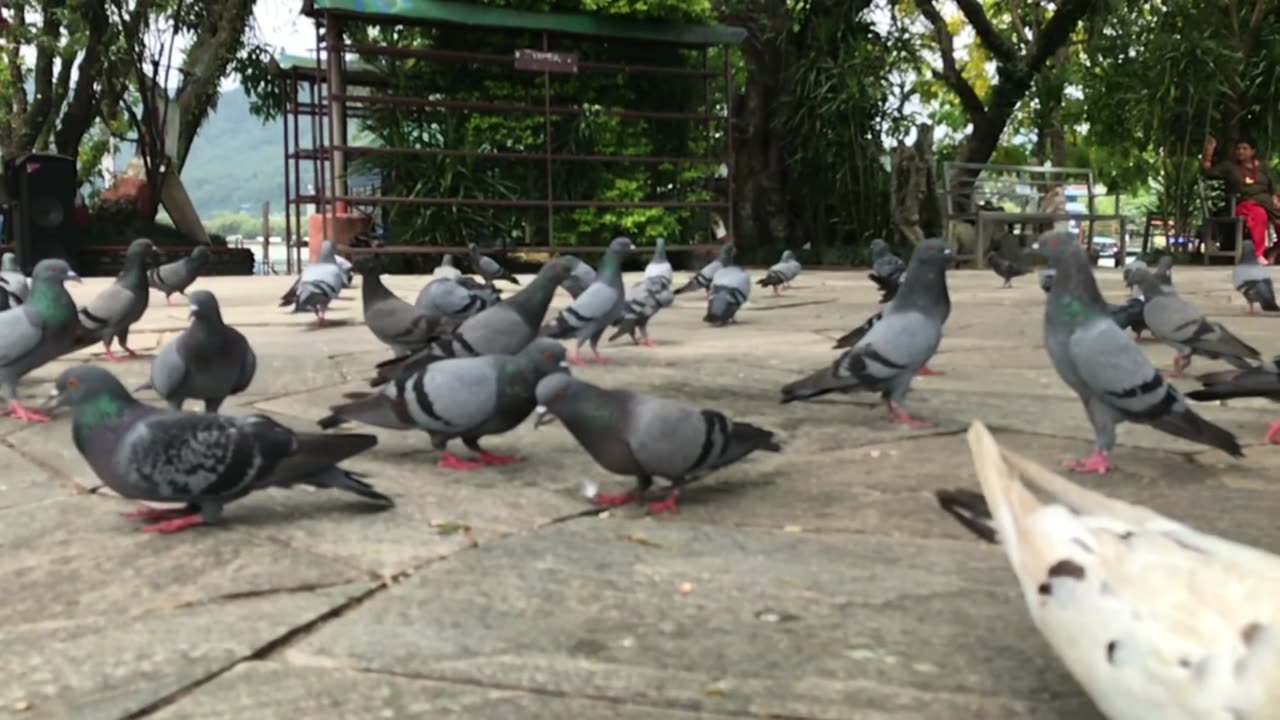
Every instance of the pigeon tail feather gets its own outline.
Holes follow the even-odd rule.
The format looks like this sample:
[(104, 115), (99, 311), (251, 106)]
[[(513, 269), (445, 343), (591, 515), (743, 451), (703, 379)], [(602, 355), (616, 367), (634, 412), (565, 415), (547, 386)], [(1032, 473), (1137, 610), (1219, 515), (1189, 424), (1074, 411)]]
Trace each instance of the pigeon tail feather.
[(981, 493), (966, 489), (943, 490), (935, 491), (935, 496), (942, 510), (949, 514), (966, 529), (979, 538), (989, 543), (998, 544), (998, 538), (989, 506)]

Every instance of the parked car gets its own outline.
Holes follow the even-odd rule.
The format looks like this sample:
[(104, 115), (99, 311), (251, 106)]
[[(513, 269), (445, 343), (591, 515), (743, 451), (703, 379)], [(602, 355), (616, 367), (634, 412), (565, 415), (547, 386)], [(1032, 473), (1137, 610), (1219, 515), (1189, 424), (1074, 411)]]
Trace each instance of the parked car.
[(1117, 264), (1119, 249), (1119, 242), (1114, 238), (1107, 236), (1101, 236), (1095, 235), (1092, 240), (1092, 254), (1098, 264), (1114, 268)]

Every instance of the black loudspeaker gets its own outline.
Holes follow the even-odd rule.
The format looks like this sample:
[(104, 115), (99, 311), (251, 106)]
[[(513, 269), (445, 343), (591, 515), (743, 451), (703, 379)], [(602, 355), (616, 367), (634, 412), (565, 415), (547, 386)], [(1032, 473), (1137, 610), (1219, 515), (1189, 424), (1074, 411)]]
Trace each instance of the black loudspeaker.
[(29, 275), (36, 263), (45, 258), (60, 258), (68, 261), (73, 268), (77, 267), (80, 233), (75, 223), (74, 210), (75, 196), (79, 185), (76, 159), (62, 155), (43, 153), (32, 153), (20, 157), (9, 164), (6, 174), (10, 210), (6, 223), (8, 242), (14, 247), (23, 272)]

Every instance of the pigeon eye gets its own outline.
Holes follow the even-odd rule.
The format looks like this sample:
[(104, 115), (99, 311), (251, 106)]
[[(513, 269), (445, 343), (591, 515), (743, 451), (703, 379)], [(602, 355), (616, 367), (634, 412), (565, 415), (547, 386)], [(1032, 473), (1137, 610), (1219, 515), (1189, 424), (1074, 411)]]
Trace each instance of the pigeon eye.
[(79, 382), (78, 378), (74, 377), (70, 377), (65, 383), (68, 388), (73, 388), (78, 386)]

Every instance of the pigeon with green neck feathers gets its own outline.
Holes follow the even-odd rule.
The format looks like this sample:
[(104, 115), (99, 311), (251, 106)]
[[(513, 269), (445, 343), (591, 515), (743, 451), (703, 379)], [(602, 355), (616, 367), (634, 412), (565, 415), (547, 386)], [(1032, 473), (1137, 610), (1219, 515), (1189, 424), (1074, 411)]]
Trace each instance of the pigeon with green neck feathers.
[(557, 288), (580, 261), (575, 257), (567, 255), (553, 259), (544, 266), (530, 283), (510, 298), (466, 319), (455, 330), (434, 339), (422, 349), (412, 354), (379, 363), (376, 368), (377, 376), (369, 381), (375, 388), (406, 373), (414, 373), (433, 362), (446, 358), (492, 355), (512, 355), (524, 349), (535, 337)]
[(165, 296), (166, 305), (171, 304), (171, 294), (186, 295), (185, 290), (198, 278), (200, 272), (209, 260), (210, 252), (208, 247), (201, 245), (193, 249), (190, 255), (173, 262), (161, 265), (150, 270), (148, 280), (150, 287), (163, 292)]
[(72, 438), (77, 449), (100, 480), (123, 498), (148, 502), (185, 503), (183, 508), (165, 509), (149, 508), (129, 513), (125, 516), (161, 521), (142, 528), (144, 532), (168, 533), (219, 520), (224, 506), (260, 489), (301, 485), (344, 490), (384, 506), (394, 505), (392, 500), (337, 464), (378, 444), (374, 435), (299, 434), (263, 415), (237, 416), (189, 413), (153, 407), (137, 401), (111, 372), (99, 367), (84, 365), (65, 370), (57, 379), (51, 405), (72, 407)]
[(137, 390), (154, 389), (174, 410), (180, 410), (187, 399), (204, 400), (206, 412), (216, 413), (226, 397), (244, 391), (250, 384), (256, 371), (256, 357), (246, 338), (238, 331), (224, 323), (216, 297), (210, 291), (200, 290), (191, 294), (191, 326), (161, 349), (153, 361), (149, 381)]
[(631, 240), (625, 237), (619, 237), (612, 240), (605, 254), (596, 280), (566, 308), (541, 330), (542, 336), (558, 339), (577, 338), (577, 345), (570, 355), (570, 361), (575, 364), (583, 363), (580, 353), (582, 346), (588, 342), (596, 362), (604, 363), (610, 361), (599, 353), (597, 346), (606, 329), (621, 317), (626, 303), (621, 277), (621, 268), (624, 256), (636, 248)]
[(733, 241), (727, 241), (722, 246), (717, 258), (704, 266), (682, 287), (674, 291), (675, 296), (696, 289), (705, 289), (709, 297), (712, 280), (718, 271), (731, 263), (736, 250)]
[(149, 304), (148, 263), (157, 253), (150, 239), (141, 238), (132, 242), (126, 252), (124, 269), (115, 282), (80, 309), (79, 316), (82, 327), (81, 344), (86, 347), (100, 340), (105, 346), (107, 360), (114, 362), (124, 359), (114, 355), (111, 345), (115, 339), (131, 358), (144, 356), (127, 347), (129, 328), (143, 316)]
[(1089, 456), (1066, 463), (1066, 468), (1079, 472), (1104, 474), (1112, 469), (1110, 458), (1117, 440), (1115, 427), (1122, 422), (1142, 423), (1186, 440), (1218, 448), (1235, 457), (1242, 456), (1241, 447), (1232, 433), (1199, 417), (1191, 408), (1180, 393), (1165, 381), (1134, 341), (1113, 321), (1093, 275), (1087, 255), (1073, 233), (1052, 231), (1039, 237), (1034, 250), (1047, 257), (1056, 275), (1045, 306), (1045, 345), (1054, 368), (1065, 383), (1079, 395), (1095, 434), (1095, 448)]
[(21, 271), (15, 253), (7, 252), (0, 256), (0, 310), (16, 307), (26, 302), (30, 290), (27, 278)]
[(80, 281), (64, 260), (47, 259), (39, 262), (33, 270), (31, 289), (28, 302), (19, 307), (0, 312), (0, 388), (9, 404), (6, 414), (23, 421), (45, 422), (50, 419), (44, 414), (21, 403), (18, 392), (18, 383), (26, 374), (75, 349), (81, 328), (75, 303), (63, 284), (67, 280)]

